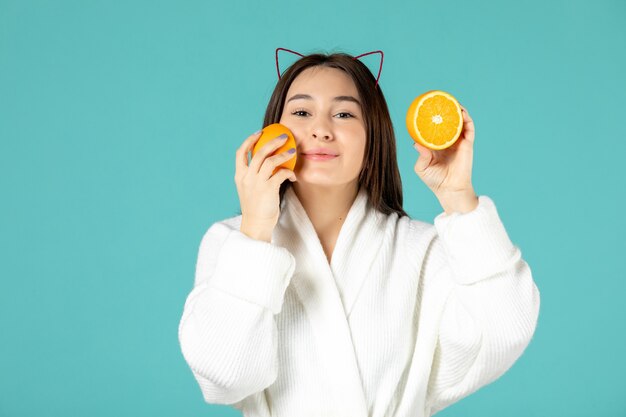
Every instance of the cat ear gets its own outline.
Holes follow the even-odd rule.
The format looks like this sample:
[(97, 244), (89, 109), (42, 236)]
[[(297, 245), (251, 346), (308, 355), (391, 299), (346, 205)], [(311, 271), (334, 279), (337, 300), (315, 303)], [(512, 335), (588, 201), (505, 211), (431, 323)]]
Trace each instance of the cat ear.
[(355, 57), (354, 58), (354, 59), (358, 59), (361, 57), (372, 54), (376, 53), (380, 53), (381, 56), (380, 61), (379, 70), (376, 79), (376, 85), (377, 85), (379, 80), (382, 69), (384, 57), (383, 51), (379, 50), (375, 50), (377, 51), (373, 51), (362, 54)]
[[(384, 55), (383, 51), (379, 50), (368, 52), (354, 57), (354, 59), (358, 59), (365, 56), (372, 54), (379, 53), (381, 56), (379, 67), (379, 70), (377, 74), (376, 81), (376, 86), (377, 86), (382, 70), (383, 63), (384, 59)], [(279, 62), (278, 56), (278, 52), (281, 50), (297, 55), (301, 57), (305, 56), (295, 51), (284, 48), (277, 48), (275, 53), (276, 61), (276, 67), (279, 80), (281, 77)]]
[(279, 66), (278, 55), (279, 50), (283, 50), (287, 52), (289, 52), (303, 57), (305, 56), (301, 54), (292, 50), (291, 50), (284, 48), (277, 48), (275, 53), (276, 59), (276, 67), (279, 79), (281, 78), (281, 74)]

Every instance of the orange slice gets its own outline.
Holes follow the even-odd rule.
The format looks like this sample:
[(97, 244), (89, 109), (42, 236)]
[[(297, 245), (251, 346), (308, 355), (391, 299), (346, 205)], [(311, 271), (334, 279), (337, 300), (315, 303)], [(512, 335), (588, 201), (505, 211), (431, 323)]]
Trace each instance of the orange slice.
[[(292, 148), (296, 148), (296, 144), (295, 139), (291, 131), (285, 126), (279, 123), (275, 123), (269, 125), (262, 129), (261, 137), (257, 141), (252, 151), (252, 156), (254, 156), (257, 151), (268, 142), (284, 133), (288, 135), (287, 141), (269, 156), (275, 155), (286, 151)], [(275, 168), (272, 175), (282, 168), (286, 168), (293, 171), (295, 167), (297, 158), (295, 152), (292, 158), (284, 162)]]
[(452, 146), (460, 136), (463, 126), (463, 117), (461, 108), (458, 102), (451, 94), (438, 90), (431, 90), (417, 97), (410, 105), (406, 117), (406, 125), (409, 133), (414, 141), (432, 150), (441, 150)]

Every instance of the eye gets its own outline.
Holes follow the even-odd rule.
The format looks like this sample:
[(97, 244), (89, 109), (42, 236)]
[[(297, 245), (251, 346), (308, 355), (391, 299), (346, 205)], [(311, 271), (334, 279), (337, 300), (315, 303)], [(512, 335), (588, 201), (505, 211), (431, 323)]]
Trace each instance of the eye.
[[(299, 109), (294, 111), (290, 114), (295, 115), (300, 117), (304, 117), (309, 114), (306, 110)], [(345, 119), (352, 118), (356, 117), (352, 114), (347, 112), (341, 112), (336, 115), (346, 115), (338, 118)]]
[(309, 113), (304, 110), (296, 110), (290, 114), (298, 116), (304, 116), (299, 113), (306, 113), (308, 114)]

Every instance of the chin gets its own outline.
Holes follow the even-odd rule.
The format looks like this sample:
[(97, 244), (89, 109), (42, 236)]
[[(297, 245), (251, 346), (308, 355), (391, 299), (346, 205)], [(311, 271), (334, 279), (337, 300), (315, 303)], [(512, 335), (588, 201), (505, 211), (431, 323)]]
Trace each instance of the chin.
[(334, 181), (328, 180), (312, 180), (302, 179), (298, 177), (298, 183), (303, 185), (320, 186), (330, 186), (328, 187), (341, 185), (341, 183), (338, 183)]
[(342, 187), (347, 185), (351, 181), (343, 181), (340, 179), (326, 176), (318, 175), (308, 175), (302, 174), (298, 175), (296, 172), (297, 182), (293, 184), (298, 184), (304, 186), (310, 186), (333, 187)]

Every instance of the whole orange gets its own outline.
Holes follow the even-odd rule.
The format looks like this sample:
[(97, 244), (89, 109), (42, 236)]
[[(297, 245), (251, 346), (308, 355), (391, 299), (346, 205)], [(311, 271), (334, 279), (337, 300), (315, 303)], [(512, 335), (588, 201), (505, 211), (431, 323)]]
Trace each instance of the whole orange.
[(407, 112), (406, 119), (407, 130), (414, 141), (432, 150), (441, 150), (452, 146), (460, 136), (463, 126), (463, 119), (462, 110), (457, 100), (450, 94), (446, 92), (438, 90), (433, 90), (422, 94), (413, 100)]
[[(290, 130), (285, 126), (279, 123), (275, 123), (269, 125), (262, 129), (262, 132), (252, 151), (253, 158), (258, 150), (268, 142), (284, 133), (288, 136), (287, 141), (269, 156), (278, 154), (286, 151), (292, 148), (296, 148), (296, 144), (294, 136)], [(296, 153), (294, 153), (292, 158), (284, 162), (280, 165), (276, 167), (273, 173), (274, 175), (280, 168), (286, 168), (293, 171), (295, 167), (297, 158)]]

